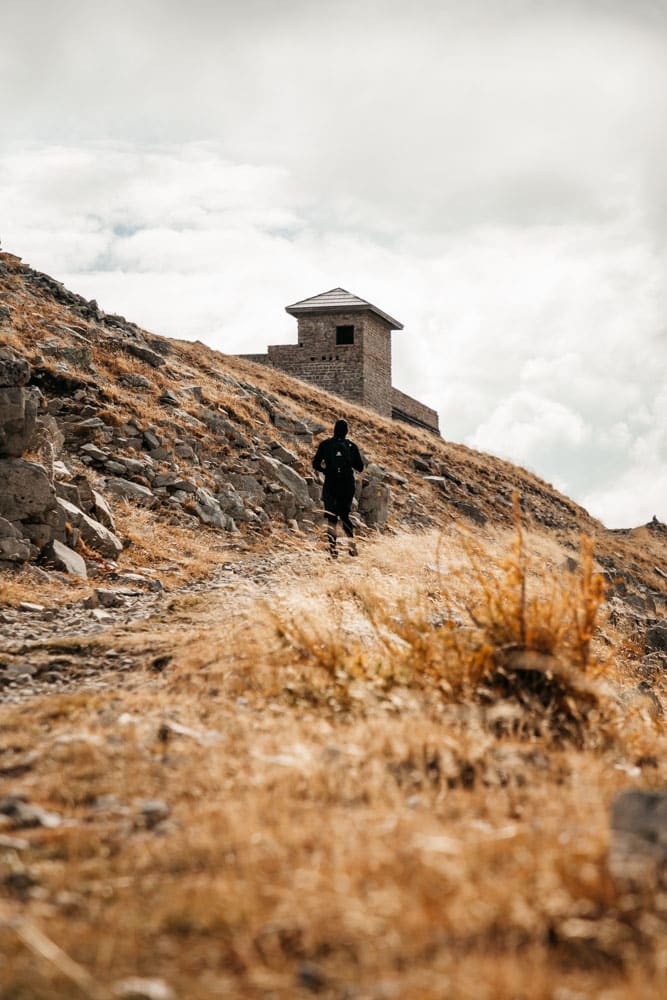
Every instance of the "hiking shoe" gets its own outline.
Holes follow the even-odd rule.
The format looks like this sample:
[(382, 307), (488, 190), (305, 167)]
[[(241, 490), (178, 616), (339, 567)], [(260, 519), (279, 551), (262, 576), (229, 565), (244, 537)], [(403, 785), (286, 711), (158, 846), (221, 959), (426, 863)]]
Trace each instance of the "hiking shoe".
[(358, 556), (358, 551), (357, 547), (356, 542), (350, 540), (348, 550), (350, 556), (354, 557)]

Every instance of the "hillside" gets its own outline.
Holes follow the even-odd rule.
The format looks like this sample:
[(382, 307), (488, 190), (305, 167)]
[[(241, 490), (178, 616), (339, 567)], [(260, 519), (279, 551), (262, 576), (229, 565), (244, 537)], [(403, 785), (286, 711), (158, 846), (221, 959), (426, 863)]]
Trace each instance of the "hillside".
[[(0, 996), (5, 998), (210, 997), (501, 998), (649, 997), (665, 989), (667, 913), (659, 868), (666, 858), (617, 836), (611, 805), (624, 789), (661, 790), (667, 777), (663, 715), (667, 653), (667, 527), (656, 521), (629, 531), (611, 531), (527, 470), (354, 406), (271, 369), (195, 344), (163, 338), (102, 310), (9, 254), (0, 252), (0, 778)], [(319, 487), (309, 468), (315, 444), (344, 413), (368, 463), (357, 490), (361, 558), (329, 561), (322, 538)]]

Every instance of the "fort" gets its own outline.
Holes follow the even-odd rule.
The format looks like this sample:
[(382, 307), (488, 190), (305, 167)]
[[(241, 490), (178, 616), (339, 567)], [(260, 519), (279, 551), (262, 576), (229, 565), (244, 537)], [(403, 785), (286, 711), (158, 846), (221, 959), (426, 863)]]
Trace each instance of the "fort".
[(285, 307), (286, 311), (298, 320), (298, 343), (291, 345), (269, 345), (266, 354), (245, 354), (240, 357), (273, 367), (375, 411), (384, 416), (418, 426), (439, 434), (438, 415), (436, 411), (392, 386), (392, 331), (404, 329), (402, 324), (371, 303), (341, 288), (336, 288)]

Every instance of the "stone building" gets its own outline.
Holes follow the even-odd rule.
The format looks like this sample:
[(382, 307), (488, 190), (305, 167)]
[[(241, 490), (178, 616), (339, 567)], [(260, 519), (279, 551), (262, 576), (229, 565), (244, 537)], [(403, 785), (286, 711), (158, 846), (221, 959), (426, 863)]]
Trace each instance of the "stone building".
[(286, 311), (298, 320), (298, 343), (294, 345), (270, 345), (266, 354), (248, 354), (241, 357), (274, 367), (340, 396), (372, 409), (384, 416), (403, 421), (439, 433), (437, 412), (392, 387), (391, 336), (393, 330), (403, 330), (402, 324), (369, 302), (341, 288), (337, 288), (287, 306)]

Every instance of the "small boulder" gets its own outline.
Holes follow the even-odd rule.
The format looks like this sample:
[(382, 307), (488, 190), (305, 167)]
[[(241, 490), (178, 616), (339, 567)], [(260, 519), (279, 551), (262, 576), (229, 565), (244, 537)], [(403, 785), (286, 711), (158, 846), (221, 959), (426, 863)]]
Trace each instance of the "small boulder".
[(0, 516), (10, 521), (18, 521), (35, 518), (56, 507), (56, 498), (55, 489), (42, 465), (17, 458), (0, 459)]
[(154, 368), (158, 368), (165, 364), (165, 358), (144, 344), (129, 341), (123, 342), (123, 346), (134, 356)]
[(0, 387), (15, 387), (27, 385), (30, 380), (30, 366), (27, 360), (11, 348), (6, 347), (0, 348)]
[(113, 532), (115, 532), (115, 526), (113, 516), (106, 500), (98, 491), (92, 489), (92, 509), (90, 512), (97, 521)]
[(260, 466), (270, 479), (274, 479), (292, 493), (299, 504), (307, 509), (313, 506), (306, 481), (295, 469), (268, 455), (260, 455)]
[(0, 561), (11, 562), (16, 563), (25, 562), (30, 559), (30, 542), (22, 536), (18, 529), (4, 518), (0, 517)]
[(157, 503), (157, 499), (149, 488), (122, 478), (112, 478), (107, 481), (106, 488), (110, 492), (125, 499), (129, 499), (143, 506), (152, 507)]
[(195, 508), (198, 516), (203, 523), (220, 528), (226, 528), (228, 524), (228, 518), (221, 510), (217, 500), (206, 489), (200, 488), (196, 490), (195, 499)]
[(85, 562), (81, 556), (62, 542), (54, 539), (42, 551), (42, 557), (46, 563), (65, 573), (78, 576), (83, 579), (87, 579), (87, 571)]

